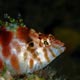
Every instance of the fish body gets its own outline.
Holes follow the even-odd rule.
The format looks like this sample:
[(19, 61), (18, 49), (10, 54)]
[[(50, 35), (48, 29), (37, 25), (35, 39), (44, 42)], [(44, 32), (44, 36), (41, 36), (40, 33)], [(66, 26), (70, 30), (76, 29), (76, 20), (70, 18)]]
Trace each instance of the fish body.
[(9, 23), (9, 25), (5, 25), (0, 27), (0, 71), (2, 71), (6, 65), (7, 69), (11, 72), (11, 74), (15, 75), (16, 74), (22, 74), (33, 73), (35, 71), (39, 70), (43, 68), (49, 64), (51, 62), (65, 50), (64, 43), (63, 43), (60, 41), (55, 39), (53, 35), (50, 34), (48, 35), (43, 34), (39, 32), (37, 32), (33, 29), (30, 29), (25, 26), (22, 26), (18, 24), (14, 23)]

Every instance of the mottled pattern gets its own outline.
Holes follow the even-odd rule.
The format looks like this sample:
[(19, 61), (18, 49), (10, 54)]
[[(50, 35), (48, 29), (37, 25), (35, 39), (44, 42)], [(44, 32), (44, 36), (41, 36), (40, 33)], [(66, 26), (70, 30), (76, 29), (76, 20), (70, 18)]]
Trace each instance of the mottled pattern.
[(55, 39), (51, 34), (47, 35), (43, 34), (39, 32), (39, 33), (32, 29), (28, 29), (28, 28), (24, 26), (14, 25), (16, 24), (12, 25), (17, 27), (12, 30), (11, 30), (10, 26), (6, 27), (1, 27), (0, 30), (0, 70), (3, 70), (4, 66), (6, 65), (8, 69), (13, 74), (21, 74), (26, 73), (24, 74), (31, 73), (40, 69), (44, 68), (46, 66), (65, 50), (64, 43), (63, 43), (60, 41)]

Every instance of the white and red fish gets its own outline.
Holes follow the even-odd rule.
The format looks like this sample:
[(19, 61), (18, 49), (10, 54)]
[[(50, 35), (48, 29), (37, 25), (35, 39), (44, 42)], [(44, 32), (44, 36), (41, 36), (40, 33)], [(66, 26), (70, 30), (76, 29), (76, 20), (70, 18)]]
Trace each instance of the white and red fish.
[(7, 26), (5, 22), (4, 24), (6, 25), (1, 26), (0, 29), (0, 71), (2, 71), (6, 65), (7, 67), (7, 68), (11, 73), (15, 75), (16, 74), (24, 74), (31, 73), (35, 71), (39, 70), (45, 67), (46, 66), (58, 56), (65, 50), (64, 43), (63, 43), (60, 41), (55, 39), (53, 35), (49, 34), (50, 35), (46, 35), (41, 33), (36, 32), (34, 29), (29, 29), (25, 26), (23, 26), (19, 25), (16, 21), (16, 23), (10, 23), (12, 22), (8, 23), (8, 24)]

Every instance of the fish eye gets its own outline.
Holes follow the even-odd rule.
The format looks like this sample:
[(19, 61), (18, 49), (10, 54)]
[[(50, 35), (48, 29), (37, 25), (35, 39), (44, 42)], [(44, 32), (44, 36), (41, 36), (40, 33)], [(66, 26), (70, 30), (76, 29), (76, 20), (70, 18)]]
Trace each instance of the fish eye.
[(45, 39), (44, 44), (47, 45), (48, 45), (48, 43)]
[(29, 44), (29, 47), (33, 47), (34, 45), (33, 41), (32, 43), (31, 41)]

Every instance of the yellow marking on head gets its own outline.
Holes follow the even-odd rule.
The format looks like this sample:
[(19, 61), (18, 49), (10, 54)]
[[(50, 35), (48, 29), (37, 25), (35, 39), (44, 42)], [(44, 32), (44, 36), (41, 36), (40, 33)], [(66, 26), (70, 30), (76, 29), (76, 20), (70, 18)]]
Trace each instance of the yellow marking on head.
[(38, 56), (37, 59), (38, 60), (41, 65), (42, 63), (42, 62), (40, 58)]
[(46, 48), (43, 49), (44, 55), (45, 59), (46, 57), (47, 62), (50, 62), (50, 60), (48, 56), (48, 54)]
[(34, 60), (31, 58), (29, 62), (30, 66), (29, 67), (31, 70), (33, 68)]
[(35, 49), (28, 48), (28, 51), (30, 51), (33, 58), (37, 60), (39, 60), (37, 61), (41, 64), (42, 63), (39, 57), (38, 58), (38, 54), (35, 52)]
[(39, 58), (37, 53), (33, 52), (32, 54), (34, 59), (38, 60), (39, 63), (42, 64), (41, 59)]
[(14, 54), (12, 54), (10, 60), (10, 62), (13, 68), (19, 73), (20, 71), (20, 67), (18, 57)]
[(27, 54), (28, 55), (26, 51), (24, 54), (24, 62), (27, 58)]

